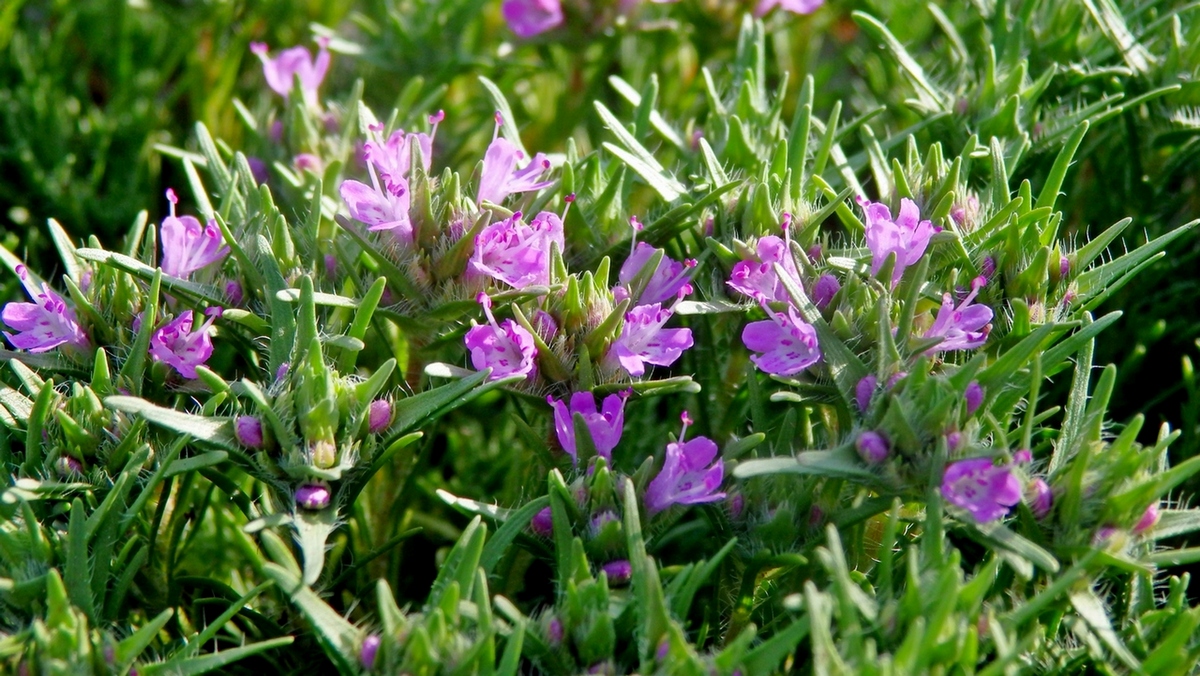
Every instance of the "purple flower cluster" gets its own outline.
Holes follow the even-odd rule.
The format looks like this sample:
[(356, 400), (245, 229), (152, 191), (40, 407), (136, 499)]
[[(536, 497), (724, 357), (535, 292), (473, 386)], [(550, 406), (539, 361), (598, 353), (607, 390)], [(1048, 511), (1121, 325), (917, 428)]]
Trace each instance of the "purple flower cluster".
[(561, 252), (565, 245), (562, 221), (558, 215), (548, 212), (540, 212), (528, 225), (523, 221), (521, 212), (516, 212), (508, 219), (488, 225), (476, 236), (474, 251), (468, 265), (468, 272), (487, 276), (518, 289), (533, 285), (547, 285), (549, 281), (552, 244)]
[(498, 324), (491, 310), (491, 298), (481, 293), (477, 299), (483, 307), (489, 323), (471, 328), (465, 336), (465, 343), (471, 357), (472, 363), (476, 370), (493, 369), (488, 380), (497, 380), (516, 375), (531, 378), (535, 371), (535, 359), (537, 351), (533, 335), (511, 319)]
[[(370, 186), (352, 179), (344, 180), (339, 188), (339, 192), (353, 218), (367, 225), (370, 231), (391, 231), (397, 242), (407, 248), (413, 245), (413, 227), (410, 216), (410, 195), (408, 177), (411, 168), (414, 143), (420, 149), (424, 170), (429, 171), (432, 152), (432, 136), (421, 133), (406, 133), (401, 130), (394, 131), (385, 141), (382, 136), (383, 125), (373, 125), (370, 130), (373, 138), (364, 144), (364, 153), (372, 183)], [(430, 120), (440, 120), (440, 116), (432, 116)]]

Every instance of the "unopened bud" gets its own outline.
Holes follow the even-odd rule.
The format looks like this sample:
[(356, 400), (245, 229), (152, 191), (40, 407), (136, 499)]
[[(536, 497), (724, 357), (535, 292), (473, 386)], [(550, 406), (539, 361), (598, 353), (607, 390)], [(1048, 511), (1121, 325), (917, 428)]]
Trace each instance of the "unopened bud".
[(239, 417), (234, 421), (235, 432), (238, 442), (244, 446), (254, 449), (258, 449), (263, 447), (264, 441), (263, 430), (261, 421), (257, 416), (244, 415)]
[(632, 568), (629, 560), (618, 560), (603, 565), (601, 569), (606, 575), (610, 584), (615, 585), (624, 585), (630, 580), (632, 573)]
[(385, 399), (378, 399), (371, 402), (368, 415), (368, 428), (370, 433), (376, 434), (384, 430), (391, 424), (393, 411), (391, 403)]
[(1035, 517), (1040, 520), (1046, 517), (1049, 513), (1052, 506), (1053, 495), (1050, 487), (1042, 478), (1037, 478), (1029, 486), (1026, 497), (1031, 511)]
[(865, 463), (873, 465), (883, 462), (889, 455), (889, 445), (886, 439), (879, 433), (872, 431), (863, 431), (859, 436), (856, 442), (856, 450)]
[(984, 398), (984, 391), (981, 385), (976, 381), (972, 381), (967, 385), (964, 396), (966, 404), (966, 410), (968, 415), (973, 415), (982, 403)]
[(1133, 533), (1140, 535), (1153, 528), (1158, 522), (1160, 518), (1160, 513), (1157, 502), (1149, 505), (1133, 529)]
[(331, 501), (331, 494), (328, 486), (321, 484), (305, 484), (297, 489), (295, 495), (296, 504), (304, 509), (312, 511), (319, 511), (328, 507)]
[(374, 666), (378, 650), (382, 642), (380, 636), (376, 634), (369, 634), (363, 641), (359, 656), (360, 662), (364, 669), (370, 670)]
[(61, 476), (68, 477), (81, 475), (83, 471), (82, 463), (77, 459), (68, 455), (63, 455), (58, 458), (55, 463), (56, 470)]
[(546, 507), (535, 514), (532, 518), (530, 524), (530, 528), (534, 533), (543, 537), (550, 537), (553, 531), (552, 515), (552, 511), (550, 507)]

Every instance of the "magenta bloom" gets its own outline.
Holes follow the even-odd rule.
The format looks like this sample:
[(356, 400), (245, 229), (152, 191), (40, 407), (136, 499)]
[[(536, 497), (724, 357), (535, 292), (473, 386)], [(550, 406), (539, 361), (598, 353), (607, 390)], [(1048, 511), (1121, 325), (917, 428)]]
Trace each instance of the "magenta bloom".
[(378, 132), (383, 128), (381, 124), (376, 128), (371, 128), (373, 139), (364, 143), (364, 158), (376, 169), (385, 189), (393, 194), (397, 194), (408, 189), (407, 178), (411, 168), (413, 142), (417, 144), (421, 150), (424, 170), (428, 172), (431, 166), (432, 150), (432, 137), (423, 133), (406, 133), (401, 130), (394, 131), (385, 141)]
[(173, 190), (168, 189), (166, 194), (170, 205), (170, 214), (161, 222), (160, 233), (163, 253), (161, 267), (164, 273), (171, 276), (186, 279), (194, 272), (224, 259), (230, 253), (230, 247), (222, 246), (223, 240), (222, 235), (215, 221), (210, 220), (203, 228), (197, 218), (189, 215), (176, 217), (176, 206), (178, 199)]
[(588, 391), (574, 393), (571, 397), (569, 407), (562, 401), (547, 397), (547, 401), (554, 409), (555, 430), (560, 443), (574, 461), (578, 460), (577, 456), (573, 415), (577, 413), (582, 416), (591, 435), (594, 447), (599, 455), (610, 460), (612, 451), (620, 440), (623, 430), (625, 396), (617, 394), (607, 395), (602, 404), (602, 408), (598, 409), (594, 395)]
[[(639, 297), (634, 299), (634, 303), (640, 305), (665, 302), (672, 299), (684, 297), (693, 291), (689, 283), (690, 273), (697, 261), (691, 260), (681, 263), (666, 256), (665, 251), (657, 267), (651, 275)], [(618, 302), (630, 297), (630, 285), (660, 249), (640, 241), (622, 266), (618, 274), (619, 285), (613, 289), (614, 298)]]
[(866, 242), (872, 254), (871, 274), (878, 274), (889, 254), (895, 254), (896, 260), (892, 276), (892, 287), (898, 284), (906, 268), (916, 263), (924, 253), (935, 230), (929, 220), (921, 221), (918, 207), (910, 200), (905, 198), (901, 200), (900, 217), (893, 221), (889, 208), (881, 203), (864, 203), (866, 214)]
[(330, 64), (330, 55), (327, 49), (328, 38), (318, 38), (319, 51), (315, 61), (307, 49), (299, 46), (284, 50), (274, 59), (268, 56), (267, 44), (255, 42), (250, 45), (251, 51), (259, 57), (263, 64), (263, 72), (268, 85), (275, 92), (287, 98), (292, 90), (295, 79), (299, 79), (305, 102), (313, 106), (317, 105), (317, 91), (325, 76)]
[(768, 310), (769, 319), (748, 324), (743, 331), (742, 339), (747, 348), (756, 353), (750, 357), (759, 369), (769, 374), (784, 376), (797, 374), (817, 362), (821, 357), (815, 329), (801, 319), (790, 305), (786, 314)]
[(516, 212), (509, 219), (488, 225), (476, 236), (474, 251), (467, 267), (472, 272), (485, 275), (518, 289), (533, 285), (544, 285), (549, 283), (551, 245), (557, 245), (561, 253), (565, 245), (562, 221), (557, 215), (549, 212), (541, 212), (527, 225), (521, 220), (522, 212)]
[(538, 181), (542, 174), (550, 168), (550, 162), (543, 153), (537, 153), (533, 159), (522, 168), (518, 168), (518, 162), (524, 158), (524, 154), (513, 144), (502, 137), (495, 137), (489, 146), (485, 154), (477, 201), (480, 205), (484, 201), (499, 204), (511, 194), (542, 189), (552, 184), (552, 181)]
[(193, 332), (193, 312), (189, 310), (183, 312), (177, 318), (155, 331), (151, 338), (149, 350), (153, 359), (168, 364), (181, 374), (184, 378), (193, 379), (197, 377), (196, 367), (204, 364), (214, 351), (209, 330), (218, 315), (220, 317), (220, 308), (213, 308), (208, 320), (197, 330)]
[[(993, 311), (988, 306), (971, 304), (980, 289), (987, 282), (980, 276), (972, 284), (972, 290), (964, 300), (955, 308), (950, 294), (944, 294), (942, 303), (934, 323), (926, 333), (925, 338), (942, 337), (942, 341), (930, 349), (929, 353), (943, 351), (976, 349), (986, 342), (990, 328), (989, 324), (993, 317)], [(970, 395), (968, 391), (968, 407), (970, 404)]]
[(465, 337), (465, 344), (471, 355), (472, 363), (476, 370), (493, 369), (488, 380), (497, 380), (515, 375), (530, 377), (534, 373), (537, 350), (532, 335), (512, 320), (505, 320), (501, 325), (497, 323), (491, 311), (491, 300), (485, 295), (480, 293), (480, 301), (490, 324), (476, 326), (469, 330)]
[(621, 334), (612, 344), (606, 354), (605, 363), (609, 368), (619, 367), (635, 378), (645, 374), (645, 363), (670, 367), (684, 351), (694, 345), (690, 329), (668, 329), (662, 328), (674, 313), (670, 309), (663, 309), (659, 303), (635, 307), (625, 315), (625, 321)]
[(686, 505), (713, 502), (725, 499), (726, 493), (717, 491), (723, 480), (724, 466), (718, 456), (718, 446), (711, 440), (702, 436), (687, 442), (682, 442), (689, 422), (685, 411), (683, 431), (677, 442), (668, 443), (663, 468), (647, 487), (645, 495), (645, 504), (650, 514), (654, 514), (676, 504)]
[(411, 247), (413, 242), (413, 228), (409, 214), (410, 200), (407, 181), (402, 177), (395, 177), (390, 182), (396, 189), (381, 188), (375, 173), (373, 165), (369, 165), (373, 187), (354, 180), (344, 180), (339, 188), (339, 192), (347, 206), (352, 217), (368, 226), (370, 231), (390, 230), (401, 244), (406, 247)]
[(43, 283), (40, 290), (30, 282), (28, 272), (24, 266), (17, 266), (17, 272), (27, 292), (35, 302), (11, 302), (6, 304), (0, 314), (0, 321), (19, 333), (14, 334), (6, 331), (2, 333), (14, 347), (34, 353), (45, 352), (64, 344), (70, 344), (86, 350), (90, 345), (89, 340), (79, 325), (74, 310), (67, 305), (65, 300)]
[(1010, 508), (1022, 499), (1022, 485), (1006, 466), (995, 466), (991, 458), (977, 458), (955, 462), (946, 467), (941, 491), (944, 498), (952, 504), (967, 511), (977, 523), (987, 523), (998, 519), (1007, 514)]
[[(773, 235), (761, 237), (757, 244), (758, 262), (751, 260), (740, 261), (733, 267), (728, 285), (737, 291), (758, 301), (777, 302), (790, 302), (790, 298), (774, 267), (774, 263), (780, 263), (797, 287), (801, 286), (799, 275), (787, 240)], [(790, 217), (786, 217), (784, 226), (785, 230), (790, 221)]]
[(563, 15), (560, 0), (504, 0), (502, 7), (502, 13), (511, 30), (520, 38), (526, 39), (555, 28), (563, 24)]
[(760, 0), (754, 11), (755, 17), (762, 17), (776, 7), (797, 14), (809, 14), (813, 12), (824, 4), (824, 0)]

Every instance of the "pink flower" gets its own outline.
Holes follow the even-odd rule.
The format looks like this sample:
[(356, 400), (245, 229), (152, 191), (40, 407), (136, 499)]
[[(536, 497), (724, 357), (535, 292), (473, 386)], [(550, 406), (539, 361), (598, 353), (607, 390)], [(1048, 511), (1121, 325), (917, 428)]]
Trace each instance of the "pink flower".
[(685, 411), (683, 415), (684, 425), (678, 441), (668, 444), (663, 468), (647, 487), (644, 499), (648, 512), (652, 515), (677, 504), (686, 505), (713, 502), (725, 499), (726, 493), (717, 491), (723, 481), (723, 463), (718, 457), (718, 447), (711, 439), (701, 436), (685, 443), (683, 441), (690, 420)]
[(952, 504), (967, 511), (977, 523), (986, 523), (997, 520), (1007, 514), (1010, 508), (1021, 500), (1022, 494), (1021, 484), (1008, 467), (995, 466), (991, 458), (977, 458), (955, 462), (946, 467), (941, 491), (944, 498)]
[(760, 0), (754, 12), (755, 17), (762, 17), (775, 7), (797, 14), (808, 14), (813, 12), (824, 4), (824, 0)]
[(432, 150), (432, 136), (422, 133), (406, 133), (401, 130), (394, 131), (385, 141), (379, 133), (383, 125), (371, 129), (372, 139), (364, 144), (364, 158), (376, 168), (385, 189), (393, 193), (408, 190), (407, 178), (411, 168), (412, 150), (414, 142), (420, 148), (424, 171), (428, 172), (431, 166)]
[(549, 212), (541, 212), (527, 225), (521, 219), (521, 211), (506, 220), (488, 225), (476, 236), (474, 251), (468, 265), (470, 271), (488, 276), (518, 289), (533, 285), (544, 285), (549, 283), (551, 244), (558, 246), (560, 253), (565, 246), (562, 221), (557, 215)]
[(890, 254), (895, 254), (895, 264), (892, 276), (892, 287), (898, 284), (906, 268), (916, 263), (924, 253), (934, 232), (931, 222), (927, 220), (921, 221), (917, 205), (905, 197), (901, 202), (900, 217), (893, 221), (889, 208), (881, 203), (863, 203), (866, 214), (866, 238), (868, 247), (872, 253), (872, 274), (877, 274)]
[(771, 319), (748, 324), (743, 331), (742, 339), (747, 348), (756, 353), (750, 357), (759, 369), (769, 374), (784, 376), (797, 374), (817, 362), (821, 356), (815, 329), (801, 319), (790, 305), (786, 314), (772, 311), (763, 304)]
[[(780, 263), (797, 286), (801, 286), (800, 277), (790, 250), (789, 240), (768, 234), (758, 240), (757, 247), (759, 262), (744, 260), (734, 265), (728, 285), (737, 291), (756, 300), (771, 302), (790, 302), (790, 298), (774, 267), (774, 263)], [(786, 235), (791, 219), (790, 215), (785, 214), (783, 227)]]
[(189, 310), (183, 312), (177, 318), (155, 331), (150, 340), (150, 354), (154, 360), (163, 362), (174, 368), (183, 378), (192, 379), (197, 378), (196, 367), (205, 363), (213, 351), (209, 330), (215, 320), (221, 313), (219, 308), (211, 308), (208, 320), (197, 330), (193, 332), (193, 312)]
[(491, 300), (484, 294), (480, 294), (478, 300), (483, 305), (489, 324), (476, 326), (469, 330), (465, 337), (465, 345), (470, 352), (472, 363), (476, 370), (493, 369), (488, 380), (497, 380), (515, 375), (531, 377), (534, 372), (537, 350), (532, 335), (512, 320), (505, 320), (501, 325), (497, 323), (491, 311)]
[(319, 53), (314, 61), (310, 53), (306, 48), (298, 46), (283, 50), (274, 60), (268, 56), (268, 46), (264, 43), (255, 42), (250, 45), (251, 51), (259, 57), (263, 64), (263, 72), (268, 85), (275, 92), (287, 98), (292, 90), (296, 78), (298, 78), (306, 104), (317, 106), (317, 91), (325, 76), (330, 64), (330, 55), (327, 49), (329, 38), (318, 38)]
[(354, 180), (344, 180), (338, 189), (353, 218), (367, 225), (370, 231), (390, 230), (402, 246), (411, 247), (413, 243), (413, 228), (409, 214), (410, 200), (407, 181), (402, 177), (394, 177), (390, 183), (392, 187), (381, 189), (372, 164), (369, 168), (372, 179), (373, 187)]
[(574, 461), (578, 460), (573, 416), (577, 413), (583, 417), (598, 455), (610, 460), (612, 451), (619, 442), (623, 431), (625, 395), (611, 394), (604, 399), (602, 409), (598, 409), (594, 395), (589, 391), (574, 393), (571, 397), (569, 407), (562, 401), (547, 397), (547, 401), (554, 409), (555, 430), (560, 443)]
[(993, 317), (993, 311), (989, 307), (982, 305), (970, 305), (986, 281), (980, 276), (973, 281), (972, 290), (964, 300), (955, 308), (950, 294), (944, 294), (942, 303), (934, 323), (926, 333), (925, 338), (941, 337), (942, 341), (930, 349), (928, 353), (944, 351), (976, 349), (986, 342), (990, 328), (989, 323)]
[(690, 329), (664, 329), (664, 325), (673, 315), (672, 310), (662, 308), (659, 303), (635, 307), (625, 315), (625, 322), (620, 336), (612, 343), (604, 359), (606, 365), (612, 369), (619, 367), (635, 378), (644, 375), (646, 363), (670, 367), (684, 351), (694, 345)]
[(682, 263), (669, 258), (663, 251), (643, 242), (639, 242), (620, 269), (618, 277), (620, 284), (612, 290), (617, 303), (629, 297), (632, 290), (630, 286), (658, 251), (663, 253), (657, 267), (651, 274), (644, 288), (634, 302), (638, 304), (660, 303), (676, 298), (681, 298), (691, 293), (692, 289), (689, 283), (690, 273), (697, 263), (693, 259)]
[[(540, 176), (550, 168), (550, 162), (543, 153), (537, 153), (532, 160), (522, 168), (518, 168), (518, 162), (524, 158), (524, 154), (513, 144), (502, 137), (495, 137), (489, 146), (484, 156), (477, 203), (481, 204), (485, 201), (500, 205), (509, 194), (538, 190), (551, 185), (553, 181), (539, 181)], [(497, 131), (501, 120), (497, 112)]]
[(163, 252), (161, 266), (164, 273), (171, 276), (186, 279), (194, 272), (224, 259), (230, 253), (230, 248), (221, 246), (223, 242), (222, 235), (215, 221), (211, 220), (204, 228), (195, 217), (188, 215), (177, 217), (175, 209), (178, 199), (173, 190), (168, 189), (166, 194), (170, 205), (170, 213), (162, 222), (160, 228), (160, 236)]
[(90, 345), (88, 338), (79, 325), (74, 311), (66, 304), (65, 300), (43, 283), (40, 289), (32, 284), (27, 271), (23, 265), (17, 267), (17, 272), (27, 292), (35, 302), (11, 302), (6, 304), (0, 314), (0, 321), (19, 333), (2, 332), (14, 347), (36, 353), (45, 352), (65, 344), (73, 345), (86, 350)]
[(1160, 513), (1157, 501), (1156, 502), (1149, 505), (1133, 528), (1132, 532), (1139, 535), (1148, 531), (1156, 525), (1160, 519)]
[(563, 15), (560, 0), (504, 0), (502, 7), (502, 13), (511, 30), (520, 38), (526, 39), (555, 28), (563, 24)]

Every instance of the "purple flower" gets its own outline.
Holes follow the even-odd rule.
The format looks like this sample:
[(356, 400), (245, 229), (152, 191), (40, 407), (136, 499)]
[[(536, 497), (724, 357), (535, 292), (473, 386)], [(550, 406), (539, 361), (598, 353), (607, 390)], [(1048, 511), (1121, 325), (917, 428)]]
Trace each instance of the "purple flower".
[(502, 7), (502, 13), (511, 30), (521, 38), (526, 39), (555, 28), (563, 24), (563, 13), (561, 7), (560, 0), (504, 0)]
[(397, 193), (408, 188), (407, 178), (411, 168), (412, 154), (412, 146), (415, 141), (421, 151), (423, 167), (426, 172), (430, 170), (432, 154), (432, 137), (423, 133), (406, 133), (401, 130), (394, 131), (385, 141), (379, 133), (383, 125), (378, 125), (371, 128), (372, 139), (364, 144), (364, 158), (376, 169), (385, 189), (390, 192)]
[(205, 363), (214, 351), (209, 330), (215, 320), (220, 314), (220, 308), (210, 308), (210, 315), (207, 321), (197, 330), (193, 332), (193, 312), (189, 310), (183, 312), (175, 319), (157, 330), (151, 337), (149, 350), (153, 360), (163, 362), (174, 368), (179, 374), (188, 379), (197, 378), (196, 367)]
[(866, 214), (866, 242), (872, 254), (871, 274), (877, 274), (890, 254), (894, 253), (896, 259), (892, 277), (892, 287), (898, 284), (906, 268), (916, 263), (924, 253), (934, 232), (931, 222), (927, 220), (921, 221), (917, 205), (905, 197), (901, 202), (900, 217), (893, 221), (889, 208), (881, 203), (863, 203)]
[[(477, 203), (481, 204), (485, 201), (499, 205), (509, 194), (538, 190), (551, 185), (553, 181), (538, 181), (539, 177), (550, 168), (550, 162), (543, 153), (537, 153), (532, 160), (522, 168), (517, 167), (519, 161), (524, 159), (524, 153), (508, 140), (501, 137), (495, 137), (489, 146), (484, 156)], [(497, 112), (497, 130), (502, 119)]]
[(491, 300), (484, 294), (479, 294), (479, 302), (483, 305), (489, 324), (472, 327), (465, 336), (465, 344), (471, 355), (472, 363), (476, 370), (493, 369), (488, 380), (497, 380), (515, 375), (531, 377), (535, 368), (534, 360), (537, 351), (532, 334), (510, 319), (498, 325), (491, 311)]
[(815, 283), (813, 289), (813, 301), (817, 308), (823, 310), (828, 306), (840, 289), (840, 284), (835, 276), (827, 273), (820, 276)]
[(31, 303), (19, 302), (8, 302), (0, 312), (0, 321), (19, 333), (14, 334), (6, 331), (2, 333), (14, 347), (36, 353), (45, 352), (66, 343), (86, 350), (90, 345), (88, 338), (79, 325), (74, 310), (67, 306), (66, 301), (42, 282), (40, 290), (31, 283), (26, 266), (19, 265), (16, 270), (26, 291), (35, 302)]
[(544, 537), (548, 537), (553, 533), (552, 511), (550, 507), (545, 507), (533, 516), (530, 523), (530, 527), (533, 532)]
[(346, 204), (353, 218), (367, 225), (370, 231), (390, 230), (401, 244), (406, 247), (411, 247), (413, 242), (413, 228), (409, 214), (410, 200), (407, 181), (402, 177), (396, 178), (391, 182), (395, 188), (381, 189), (372, 164), (368, 166), (374, 187), (352, 180), (344, 180), (339, 188), (339, 193)]
[(967, 385), (964, 396), (966, 407), (966, 411), (968, 415), (973, 415), (983, 402), (984, 396), (984, 391), (981, 385), (976, 381), (972, 381)]
[(630, 580), (632, 573), (631, 563), (627, 560), (618, 560), (604, 564), (600, 569), (606, 574), (609, 584), (616, 585), (623, 585)]
[(952, 504), (967, 511), (977, 523), (987, 523), (1003, 517), (1022, 497), (1021, 484), (1008, 467), (994, 465), (991, 458), (978, 458), (954, 462), (946, 468), (941, 489), (942, 496)]
[(1139, 535), (1145, 533), (1156, 525), (1160, 518), (1160, 513), (1157, 501), (1148, 506), (1139, 520), (1132, 529), (1132, 532)]
[(855, 400), (861, 413), (866, 413), (878, 383), (876, 376), (869, 374), (861, 379), (857, 384), (855, 390)]
[(378, 399), (371, 402), (368, 412), (368, 429), (370, 433), (376, 434), (384, 430), (391, 424), (392, 418), (392, 405), (387, 399)]
[(319, 511), (328, 507), (331, 501), (331, 493), (328, 485), (317, 483), (301, 485), (295, 492), (295, 500), (297, 505), (305, 510), (314, 511)]
[(993, 317), (993, 311), (988, 306), (971, 304), (980, 289), (987, 282), (981, 277), (977, 277), (972, 284), (972, 290), (964, 300), (955, 308), (950, 294), (943, 294), (943, 301), (933, 324), (925, 334), (925, 338), (942, 337), (942, 341), (927, 351), (929, 353), (944, 351), (976, 349), (986, 342), (990, 328), (989, 323)]
[[(777, 302), (790, 302), (790, 298), (774, 267), (774, 263), (779, 263), (797, 286), (801, 286), (800, 277), (790, 250), (789, 240), (771, 235), (759, 239), (757, 244), (758, 262), (751, 260), (743, 260), (734, 265), (728, 285), (737, 291), (758, 301)], [(785, 214), (783, 226), (786, 237), (791, 218), (789, 214)]]
[(236, 437), (239, 443), (249, 448), (256, 449), (262, 448), (264, 443), (263, 429), (261, 421), (257, 416), (243, 415), (236, 418), (234, 424)]
[(370, 634), (364, 640), (360, 652), (360, 662), (364, 669), (370, 670), (374, 666), (378, 650), (382, 642), (381, 637), (377, 634)]
[[(690, 273), (697, 263), (692, 259), (682, 263), (667, 257), (664, 251), (657, 267), (651, 274), (640, 294), (633, 302), (638, 305), (663, 302), (690, 294), (692, 289), (689, 283)], [(632, 292), (631, 285), (656, 254), (662, 250), (640, 241), (620, 269), (618, 277), (619, 285), (613, 289), (614, 298), (618, 303), (630, 297)]]
[(560, 253), (565, 246), (562, 222), (558, 215), (548, 212), (541, 212), (527, 225), (521, 219), (521, 212), (516, 212), (506, 220), (488, 225), (476, 236), (474, 251), (468, 265), (469, 271), (488, 276), (518, 289), (533, 285), (544, 285), (549, 283), (551, 245), (557, 245)]
[(682, 442), (690, 420), (684, 412), (684, 425), (678, 441), (667, 444), (664, 467), (646, 488), (645, 503), (650, 514), (654, 514), (676, 504), (686, 505), (713, 502), (724, 499), (726, 494), (717, 490), (723, 481), (724, 471), (723, 463), (718, 457), (718, 447), (711, 439), (701, 436), (687, 442)]
[(860, 457), (867, 465), (876, 465), (886, 460), (890, 452), (890, 447), (886, 439), (876, 431), (863, 431), (858, 437), (855, 444), (856, 449)]
[(188, 215), (176, 217), (176, 206), (178, 198), (172, 189), (168, 189), (166, 194), (170, 205), (170, 214), (161, 222), (160, 231), (163, 252), (161, 267), (164, 273), (171, 276), (186, 279), (194, 272), (224, 259), (230, 253), (230, 248), (221, 246), (224, 240), (215, 220), (210, 220), (204, 228), (195, 217)]
[(1037, 478), (1032, 481), (1027, 489), (1026, 496), (1026, 500), (1029, 505), (1031, 511), (1036, 518), (1040, 520), (1046, 517), (1051, 510), (1053, 497), (1051, 488), (1043, 479)]
[(547, 401), (553, 407), (555, 428), (559, 442), (576, 463), (578, 459), (577, 455), (573, 415), (577, 413), (582, 416), (591, 435), (597, 454), (611, 461), (611, 453), (621, 438), (624, 423), (623, 412), (626, 395), (612, 394), (603, 399), (602, 409), (598, 410), (594, 395), (588, 391), (574, 393), (571, 397), (569, 407), (562, 401), (547, 397)]
[(298, 76), (305, 101), (312, 106), (317, 106), (317, 91), (327, 72), (330, 62), (330, 55), (327, 49), (329, 40), (325, 38), (318, 38), (319, 53), (314, 61), (308, 49), (298, 46), (283, 50), (274, 60), (268, 56), (268, 48), (266, 44), (257, 42), (250, 44), (251, 51), (259, 57), (263, 64), (263, 72), (268, 85), (273, 91), (287, 98), (292, 90), (295, 80)]
[(769, 374), (784, 376), (797, 374), (817, 362), (821, 356), (815, 329), (801, 319), (790, 305), (786, 314), (772, 311), (763, 304), (771, 319), (748, 324), (743, 331), (742, 339), (747, 348), (756, 353), (750, 357), (759, 369)]
[(673, 314), (672, 310), (662, 308), (660, 303), (635, 307), (626, 314), (621, 334), (611, 345), (603, 361), (611, 370), (619, 367), (631, 376), (638, 377), (644, 375), (646, 363), (670, 367), (685, 350), (694, 345), (690, 329), (668, 329), (662, 328)]
[(754, 11), (755, 17), (762, 17), (776, 7), (797, 14), (810, 14), (823, 5), (824, 0), (760, 0)]

